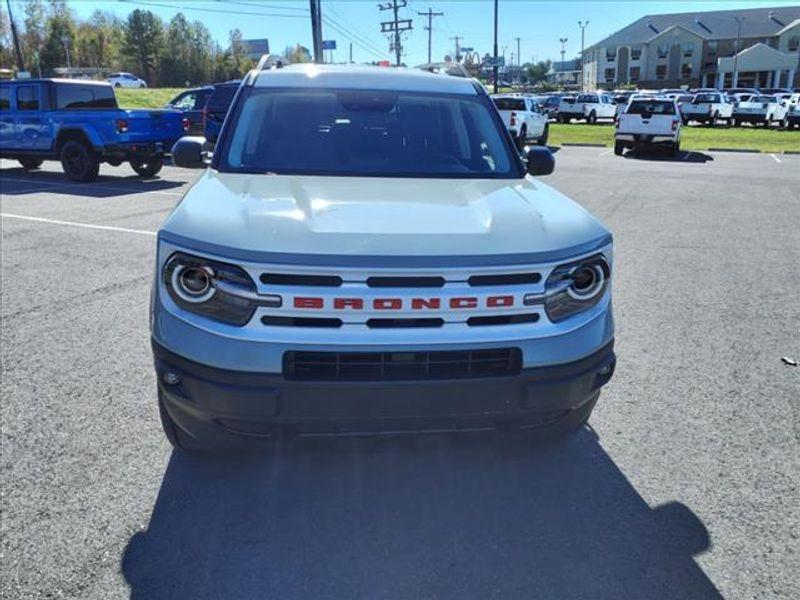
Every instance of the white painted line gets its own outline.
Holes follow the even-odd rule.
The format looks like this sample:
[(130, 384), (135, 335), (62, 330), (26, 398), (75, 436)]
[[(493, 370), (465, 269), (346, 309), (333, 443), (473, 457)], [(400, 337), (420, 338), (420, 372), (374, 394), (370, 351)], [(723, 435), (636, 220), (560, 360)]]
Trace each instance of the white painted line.
[(611, 153), (613, 151), (611, 150), (607, 150), (603, 152), (601, 152), (598, 156), (600, 157), (605, 156)]
[[(128, 192), (138, 194), (156, 194), (172, 196), (178, 196), (183, 194), (183, 192), (172, 192), (160, 190), (141, 190), (125, 187), (119, 187), (111, 185), (95, 184), (79, 184), (57, 183), (50, 181), (39, 181), (31, 179), (24, 179), (2, 176), (0, 180), (50, 187), (64, 188), (85, 187), (89, 186), (93, 189), (108, 190), (123, 192)], [(26, 192), (29, 193), (37, 193), (35, 192)]]
[(777, 163), (781, 164), (782, 162), (774, 153), (770, 153), (770, 155)]
[(139, 230), (121, 227), (97, 225), (93, 224), (75, 222), (58, 220), (36, 217), (5, 213), (0, 213), (0, 217), (17, 219), (35, 222), (39, 222), (56, 225), (68, 226), (91, 229), (128, 233), (151, 236), (155, 236), (156, 232), (151, 231)]

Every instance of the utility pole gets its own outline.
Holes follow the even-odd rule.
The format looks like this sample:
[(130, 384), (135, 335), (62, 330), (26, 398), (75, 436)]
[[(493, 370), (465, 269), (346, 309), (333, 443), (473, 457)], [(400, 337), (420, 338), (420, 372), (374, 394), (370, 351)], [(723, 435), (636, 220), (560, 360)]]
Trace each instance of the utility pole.
[(439, 16), (443, 16), (445, 14), (442, 12), (434, 12), (429, 8), (427, 12), (417, 12), (418, 15), (428, 17), (428, 24), (425, 28), (428, 32), (428, 64), (432, 63), (432, 21), (433, 17)]
[(401, 40), (401, 33), (412, 29), (412, 21), (409, 19), (399, 19), (398, 10), (407, 6), (407, 0), (392, 0), (384, 4), (378, 4), (379, 11), (389, 10), (393, 11), (393, 21), (381, 22), (381, 33), (389, 33), (393, 35), (393, 41), (390, 45), (390, 51), (394, 51), (396, 59), (396, 66), (400, 66), (401, 62), (402, 47)]
[(520, 67), (521, 65), (521, 49), (520, 42), (521, 44), (521, 39), (520, 37), (516, 37), (517, 47), (517, 66)]
[(11, 30), (14, 43), (19, 72), (25, 71), (25, 69), (21, 51), (17, 32), (11, 11), (10, 0), (6, 0)]
[(460, 62), (460, 42), (463, 38), (463, 36), (455, 36), (448, 39), (454, 40), (455, 44), (455, 52), (454, 59), (456, 63)]
[(351, 41), (349, 44), (349, 63), (353, 64), (353, 44)]
[[(560, 42), (562, 47), (560, 52), (562, 60), (562, 64), (565, 60), (565, 45), (569, 39), (565, 38), (560, 38), (559, 41)], [(563, 69), (563, 64), (562, 67)]]
[(585, 29), (588, 25), (590, 21), (578, 21), (578, 24), (581, 29), (581, 55), (580, 59), (581, 71), (581, 92), (585, 92), (585, 84), (584, 61), (585, 35)]
[(324, 63), (324, 53), (322, 47), (321, 15), (320, 0), (309, 0), (312, 30), (312, 34), (314, 61), (316, 63)]
[[(738, 56), (740, 49), (740, 42), (742, 22), (745, 20), (745, 17), (739, 17), (735, 16), (733, 17), (737, 24), (737, 33), (734, 57), (733, 73), (732, 78), (731, 87), (736, 87), (738, 84)], [(724, 88), (724, 80), (722, 83), (722, 88)]]
[(494, 94), (498, 93), (498, 20), (498, 0), (494, 0), (494, 32), (493, 55), (493, 78)]

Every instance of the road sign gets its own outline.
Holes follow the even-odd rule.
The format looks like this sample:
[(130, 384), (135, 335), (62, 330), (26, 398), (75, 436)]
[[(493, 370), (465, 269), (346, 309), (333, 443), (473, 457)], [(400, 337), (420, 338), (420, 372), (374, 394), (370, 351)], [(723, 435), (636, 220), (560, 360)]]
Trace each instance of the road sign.
[(459, 49), (460, 52), (472, 52), (474, 51), (474, 47), (461, 46)]
[(495, 64), (493, 57), (487, 57), (484, 63), (485, 67), (492, 67), (496, 66), (501, 67), (505, 66), (504, 56), (498, 56)]
[(322, 49), (325, 50), (334, 50), (337, 48), (336, 44), (336, 40), (323, 40), (322, 43)]

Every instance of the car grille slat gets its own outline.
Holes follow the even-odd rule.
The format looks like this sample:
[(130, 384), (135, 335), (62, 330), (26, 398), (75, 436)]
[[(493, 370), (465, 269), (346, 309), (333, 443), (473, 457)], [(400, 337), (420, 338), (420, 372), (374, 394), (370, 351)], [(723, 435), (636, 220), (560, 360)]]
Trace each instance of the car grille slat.
[(331, 352), (291, 351), (284, 354), (284, 375), (288, 380), (303, 381), (397, 381), (423, 379), (437, 380), (507, 376), (519, 374), (521, 367), (521, 352), (519, 348), (501, 348), (484, 350), (414, 352)]

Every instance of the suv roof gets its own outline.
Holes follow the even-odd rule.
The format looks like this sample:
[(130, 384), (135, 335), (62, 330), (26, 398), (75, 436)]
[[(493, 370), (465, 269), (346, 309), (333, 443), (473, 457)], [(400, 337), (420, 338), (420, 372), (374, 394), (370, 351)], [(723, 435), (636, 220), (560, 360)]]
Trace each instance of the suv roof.
[(252, 84), (256, 87), (286, 87), (341, 88), (414, 91), (419, 92), (436, 92), (456, 94), (475, 95), (479, 93), (479, 85), (472, 79), (436, 74), (414, 69), (385, 67), (297, 64), (278, 69), (267, 70), (256, 72)]

